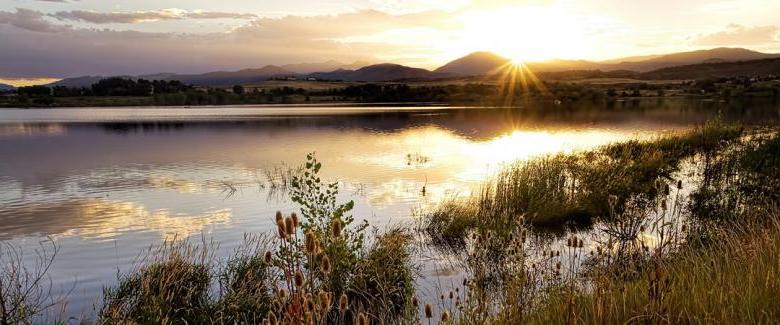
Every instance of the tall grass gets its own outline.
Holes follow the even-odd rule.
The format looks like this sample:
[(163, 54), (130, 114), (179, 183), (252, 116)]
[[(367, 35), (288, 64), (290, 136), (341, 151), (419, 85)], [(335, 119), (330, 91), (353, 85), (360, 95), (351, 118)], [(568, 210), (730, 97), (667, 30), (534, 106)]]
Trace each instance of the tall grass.
[(511, 223), (513, 219), (523, 215), (526, 221), (536, 226), (558, 227), (568, 223), (587, 225), (595, 218), (609, 216), (610, 197), (615, 197), (617, 210), (622, 210), (629, 198), (642, 194), (652, 198), (658, 193), (656, 183), (659, 179), (671, 181), (670, 175), (675, 171), (681, 160), (696, 154), (714, 155), (717, 151), (737, 141), (742, 134), (742, 128), (714, 122), (684, 133), (660, 138), (653, 141), (632, 141), (609, 145), (594, 151), (569, 155), (556, 155), (516, 163), (505, 168), (477, 195), (469, 199), (443, 204), (423, 218), (423, 229), (439, 244), (462, 246), (464, 239), (470, 231), (486, 228), (500, 229)]
[[(509, 255), (519, 268), (507, 267), (498, 286), (483, 284), (480, 273), (470, 273), (466, 299), (454, 313), (459, 323), (534, 324), (582, 323), (588, 324), (649, 323), (720, 323), (729, 324), (776, 323), (780, 316), (780, 305), (774, 300), (780, 293), (780, 214), (776, 192), (780, 191), (780, 164), (776, 164), (780, 139), (776, 133), (769, 132), (747, 137), (733, 144), (714, 159), (703, 159), (705, 179), (695, 192), (728, 187), (728, 191), (712, 192), (711, 196), (692, 196), (689, 204), (679, 200), (679, 191), (662, 184), (655, 185), (658, 195), (646, 206), (635, 204), (636, 198), (629, 199), (621, 212), (613, 208), (619, 205), (617, 197), (608, 199), (611, 217), (601, 222), (601, 235), (589, 240), (570, 236), (563, 249), (550, 248), (535, 256), (529, 241), (520, 242), (502, 239), (503, 248), (491, 248), (495, 252)], [(657, 226), (657, 241), (652, 246), (639, 241), (638, 230)], [(658, 208), (685, 213), (688, 219), (673, 221), (678, 212), (653, 213)], [(717, 203), (709, 206), (710, 210), (703, 211), (701, 199)], [(491, 263), (490, 259), (477, 259), (476, 263)], [(502, 231), (488, 230), (489, 237)], [(477, 255), (474, 250), (468, 250), (469, 258)], [(487, 242), (478, 236), (479, 246)]]

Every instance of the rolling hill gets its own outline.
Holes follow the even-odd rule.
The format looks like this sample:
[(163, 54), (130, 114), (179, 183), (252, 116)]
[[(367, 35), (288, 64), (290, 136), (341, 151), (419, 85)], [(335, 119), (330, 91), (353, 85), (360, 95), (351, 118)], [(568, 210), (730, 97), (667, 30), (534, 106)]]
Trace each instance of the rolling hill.
[(745, 61), (775, 58), (780, 58), (780, 54), (768, 54), (741, 48), (714, 48), (716, 49), (703, 50), (668, 54), (637, 61), (625, 61), (620, 63), (606, 65), (612, 70), (630, 70), (644, 72), (669, 67), (696, 64), (705, 63), (711, 63)]
[(0, 83), (0, 92), (11, 91), (16, 89), (17, 88), (11, 85)]
[(475, 52), (450, 62), (441, 67), (437, 68), (434, 72), (456, 76), (475, 76), (492, 74), (497, 72), (503, 66), (510, 62), (510, 60), (490, 52)]
[(421, 79), (435, 79), (448, 77), (449, 74), (434, 72), (424, 69), (418, 68), (414, 68), (396, 64), (385, 63), (367, 66), (356, 70), (351, 70), (341, 69), (330, 72), (316, 73), (310, 74), (309, 77), (320, 79), (329, 80), (360, 81), (374, 82), (383, 81), (391, 81)]
[(704, 63), (689, 65), (669, 67), (643, 73), (638, 76), (642, 79), (660, 80), (663, 79), (677, 80), (690, 79), (704, 79), (747, 76), (764, 75), (772, 74), (780, 76), (780, 58), (766, 59), (734, 62)]

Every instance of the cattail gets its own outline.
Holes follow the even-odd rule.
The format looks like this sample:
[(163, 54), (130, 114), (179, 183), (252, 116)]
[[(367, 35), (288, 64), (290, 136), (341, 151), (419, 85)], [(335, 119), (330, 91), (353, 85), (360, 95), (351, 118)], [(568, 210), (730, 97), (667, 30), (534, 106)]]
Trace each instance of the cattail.
[(432, 316), (433, 310), (432, 312), (432, 307), (431, 305), (426, 303), (424, 310), (425, 310), (425, 317), (429, 319), (432, 318), (433, 314)]
[(273, 258), (271, 251), (266, 251), (264, 255), (264, 260), (266, 264), (270, 264), (272, 261), (272, 256)]
[(367, 316), (363, 313), (361, 312), (358, 317), (357, 322), (358, 325), (367, 325), (368, 323)]
[(334, 219), (331, 227), (332, 236), (337, 238), (338, 237), (341, 235), (342, 227), (341, 221), (338, 219)]
[(665, 184), (664, 189), (664, 195), (669, 195), (670, 193), (670, 188), (668, 184)]
[(677, 185), (678, 190), (681, 189), (682, 189), (682, 181), (680, 180), (678, 180)]
[(285, 218), (284, 225), (285, 223), (285, 230), (287, 234), (292, 235), (295, 233), (295, 227), (291, 217), (287, 217), (289, 218)]
[(449, 293), (449, 299), (454, 299), (454, 294), (451, 290)]
[(581, 240), (578, 241), (578, 246), (579, 248), (583, 248), (584, 244), (585, 243)]
[(300, 271), (296, 271), (294, 275), (294, 282), (295, 286), (299, 288), (303, 286), (305, 278), (304, 277), (303, 273), (299, 270)]
[(316, 238), (314, 234), (310, 231), (305, 233), (304, 242), (305, 249), (308, 254), (312, 254), (315, 253), (316, 249)]
[(267, 316), (267, 320), (268, 320), (270, 324), (275, 325), (276, 325), (278, 321), (276, 316), (274, 312), (273, 311), (269, 311)]
[(294, 227), (297, 228), (299, 225), (299, 220), (298, 215), (294, 212), (291, 214), (291, 218), (293, 222)]
[(445, 310), (442, 314), (441, 317), (441, 321), (445, 323), (448, 322), (450, 317), (449, 312)]
[(283, 216), (281, 211), (277, 211), (275, 217), (276, 223), (278, 224), (282, 222), (283, 220)]
[(340, 296), (339, 303), (339, 311), (342, 312), (342, 313), (348, 309), (348, 296), (344, 293)]
[(321, 267), (321, 271), (325, 274), (329, 274), (331, 267), (331, 263), (329, 257), (326, 255), (325, 255), (322, 260)]

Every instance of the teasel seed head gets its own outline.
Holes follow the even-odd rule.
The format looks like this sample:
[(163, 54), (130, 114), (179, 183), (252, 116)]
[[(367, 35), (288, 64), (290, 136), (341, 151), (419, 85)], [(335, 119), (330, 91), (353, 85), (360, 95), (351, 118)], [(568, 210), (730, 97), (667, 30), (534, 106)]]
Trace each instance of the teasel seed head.
[(682, 189), (682, 181), (680, 180), (678, 180), (677, 185), (678, 190)]
[(304, 236), (304, 246), (306, 253), (310, 254), (314, 254), (316, 251), (316, 238), (314, 234), (310, 231), (308, 231)]
[(322, 260), (321, 267), (321, 271), (325, 274), (329, 274), (331, 269), (331, 263), (329, 257), (326, 255), (324, 255)]
[(283, 221), (282, 224), (277, 226), (278, 230), (278, 234), (280, 239), (287, 239), (287, 233), (283, 224)]
[(331, 232), (332, 236), (336, 238), (340, 237), (342, 229), (342, 224), (340, 219), (335, 219), (332, 221), (331, 228)]
[(299, 225), (299, 219), (297, 213), (293, 212), (291, 215), (291, 218), (293, 222), (294, 227), (297, 228)]
[(412, 297), (412, 304), (416, 309), (419, 305), (419, 303), (417, 297), (415, 296), (416, 297)]
[(448, 322), (450, 318), (449, 312), (446, 310), (442, 313), (441, 317), (441, 321), (444, 323)]
[(287, 234), (291, 235), (295, 234), (295, 227), (291, 217), (285, 218), (285, 222), (284, 220), (285, 226), (285, 230)]
[(283, 219), (283, 216), (281, 211), (277, 211), (275, 216), (275, 220), (278, 225)]
[(294, 277), (294, 282), (295, 286), (299, 288), (302, 287), (305, 281), (305, 279), (303, 273), (299, 270), (295, 272)]
[(430, 304), (426, 303), (424, 309), (425, 313), (425, 317), (429, 319), (432, 318), (433, 314), (432, 307)]
[(345, 311), (348, 309), (349, 302), (348, 297), (344, 292), (340, 297), (339, 302), (339, 311), (343, 313)]
[(286, 299), (287, 295), (287, 293), (286, 289), (283, 288), (278, 291), (278, 297), (281, 301), (282, 300)]
[(366, 315), (362, 312), (360, 312), (358, 317), (357, 322), (358, 325), (368, 325), (368, 320)]
[(273, 255), (271, 251), (266, 251), (264, 255), (264, 260), (266, 264), (270, 264), (272, 261)]
[(320, 306), (321, 309), (326, 311), (330, 309), (331, 302), (332, 298), (331, 294), (328, 292), (320, 290), (319, 294), (319, 298)]

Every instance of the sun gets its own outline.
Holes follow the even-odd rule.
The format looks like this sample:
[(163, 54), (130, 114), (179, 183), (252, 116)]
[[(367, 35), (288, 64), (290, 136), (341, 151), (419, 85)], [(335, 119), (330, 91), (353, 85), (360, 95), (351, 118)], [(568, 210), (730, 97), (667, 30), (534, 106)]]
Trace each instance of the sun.
[(460, 17), (463, 28), (463, 46), (470, 50), (488, 50), (509, 58), (515, 64), (569, 57), (575, 57), (588, 51), (584, 43), (580, 20), (557, 7), (537, 6), (517, 6), (498, 10), (472, 11), (463, 13)]

